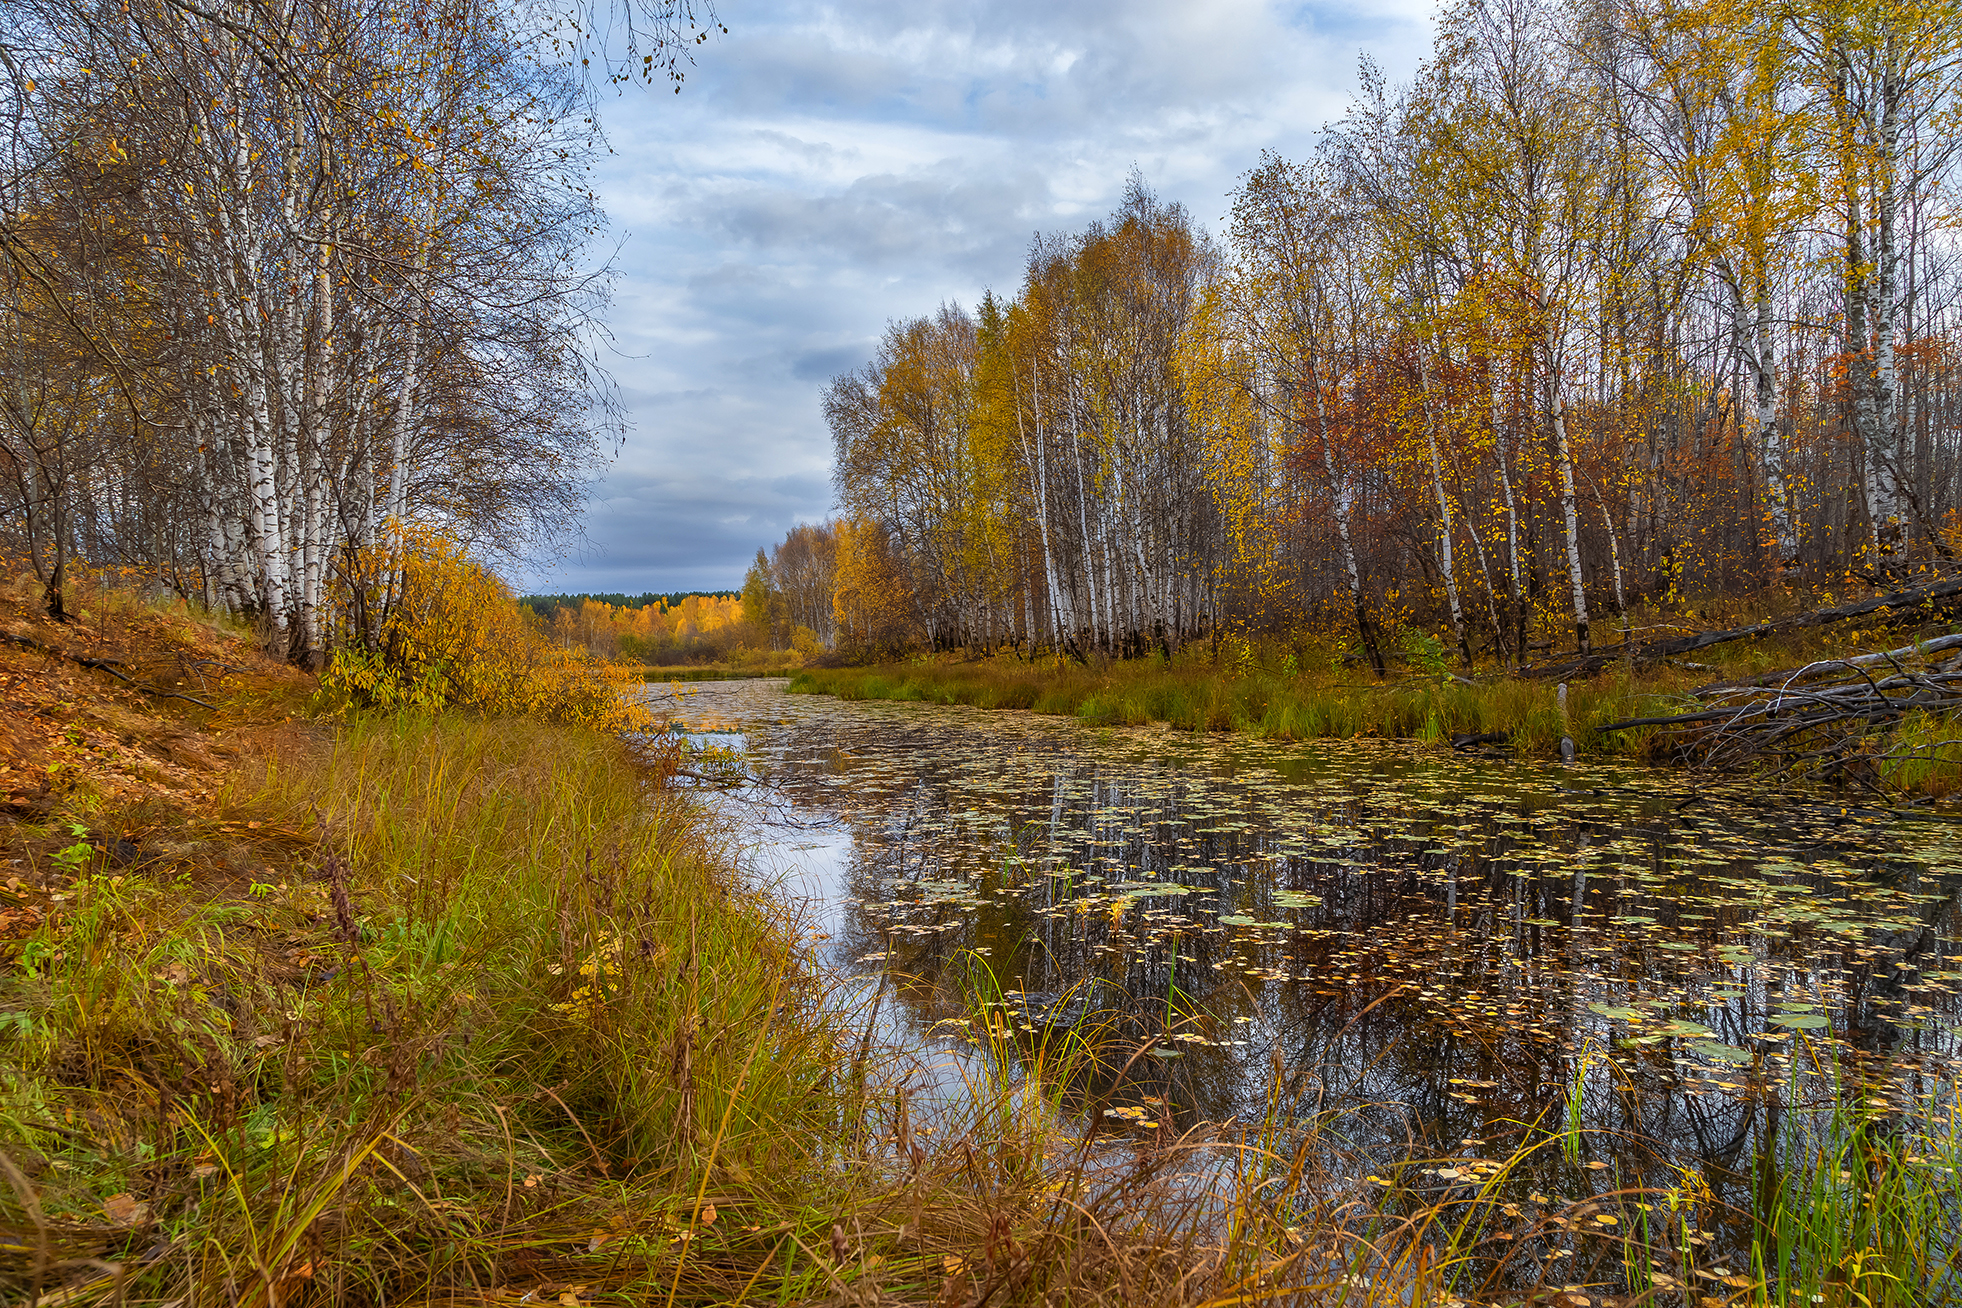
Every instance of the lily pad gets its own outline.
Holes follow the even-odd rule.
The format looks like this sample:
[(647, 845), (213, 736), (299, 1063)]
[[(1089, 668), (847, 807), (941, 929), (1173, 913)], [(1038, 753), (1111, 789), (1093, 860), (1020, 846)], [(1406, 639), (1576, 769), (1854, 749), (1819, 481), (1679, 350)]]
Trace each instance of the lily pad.
[(1689, 1045), (1690, 1051), (1713, 1061), (1731, 1064), (1749, 1064), (1752, 1060), (1752, 1055), (1746, 1050), (1716, 1041), (1700, 1041)]

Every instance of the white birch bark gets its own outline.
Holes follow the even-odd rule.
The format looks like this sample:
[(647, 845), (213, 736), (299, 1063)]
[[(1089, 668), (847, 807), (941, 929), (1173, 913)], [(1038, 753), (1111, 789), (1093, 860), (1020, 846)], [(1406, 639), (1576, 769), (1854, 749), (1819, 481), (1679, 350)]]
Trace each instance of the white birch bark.
[(1441, 521), (1441, 565), (1455, 640), (1463, 660), (1470, 665), (1469, 648), (1455, 572), (1453, 535), (1455, 518), (1443, 483), (1429, 355), (1420, 346), (1418, 351), (1421, 395), (1434, 494)]
[(1566, 552), (1574, 616), (1574, 626), (1579, 652), (1583, 655), (1590, 653), (1589, 621), (1583, 579), (1572, 452), (1565, 417), (1562, 369), (1550, 346), (1547, 351), (1549, 403), (1549, 414), (1554, 434), (1559, 477)]

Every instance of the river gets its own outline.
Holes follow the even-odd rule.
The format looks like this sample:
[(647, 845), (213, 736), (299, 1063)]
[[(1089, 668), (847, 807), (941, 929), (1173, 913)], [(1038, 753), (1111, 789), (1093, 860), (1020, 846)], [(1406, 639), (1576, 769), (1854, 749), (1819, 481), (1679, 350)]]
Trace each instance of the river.
[(741, 748), (763, 785), (746, 818), (757, 863), (783, 870), (783, 891), (810, 897), (825, 962), (886, 998), (884, 1032), (921, 1049), (963, 1049), (986, 1000), (1023, 1036), (1090, 1021), (1152, 1043), (1106, 1110), (1111, 1130), (1181, 1129), (1200, 1122), (1283, 1120), (1328, 1125), (1358, 1168), (1428, 1157), (1449, 1181), (1451, 1159), (1499, 1156), (1534, 1130), (1573, 1128), (1567, 1148), (1541, 1152), (1522, 1186), (1584, 1185), (1705, 1186), (1718, 1204), (1748, 1212), (1753, 1160), (1817, 1122), (1921, 1123), (1956, 1110), (1962, 823), (1902, 815), (1866, 797), (1629, 766), (1560, 766), (1472, 756), (1411, 742), (1278, 743), (1157, 728), (1098, 728), (1030, 713), (788, 695), (781, 680), (691, 685), (672, 712), (678, 724)]

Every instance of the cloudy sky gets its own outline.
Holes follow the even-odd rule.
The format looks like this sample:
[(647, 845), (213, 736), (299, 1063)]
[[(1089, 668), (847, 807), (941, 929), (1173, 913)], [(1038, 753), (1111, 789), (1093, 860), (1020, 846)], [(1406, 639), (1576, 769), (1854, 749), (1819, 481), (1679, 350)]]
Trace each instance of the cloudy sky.
[(1073, 229), (1115, 207), (1131, 167), (1217, 232), (1232, 188), (1263, 148), (1304, 156), (1322, 125), (1342, 114), (1366, 51), (1396, 80), (1408, 76), (1430, 43), (1429, 0), (1361, 0), (1361, 4), (1138, 0), (856, 0), (849, 4), (724, 0), (719, 12), (730, 32), (702, 47), (681, 95), (639, 88), (605, 100), (604, 120), (612, 150), (596, 179), (619, 249), (611, 366), (634, 420), (627, 444), (595, 487), (583, 541), (517, 580), (528, 590), (637, 592), (736, 587), (756, 549), (831, 511), (830, 451), (818, 397), (830, 376), (865, 363), (888, 319), (928, 312), (945, 299), (972, 305), (986, 288), (1013, 295), (1033, 233)]

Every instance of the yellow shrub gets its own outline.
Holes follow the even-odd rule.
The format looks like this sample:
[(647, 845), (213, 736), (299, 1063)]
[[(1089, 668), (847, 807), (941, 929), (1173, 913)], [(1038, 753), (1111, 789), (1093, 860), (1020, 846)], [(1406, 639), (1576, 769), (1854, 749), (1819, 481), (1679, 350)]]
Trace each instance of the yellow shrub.
[(626, 692), (640, 683), (635, 670), (577, 648), (564, 649), (547, 640), (534, 619), (518, 606), (508, 588), (453, 541), (431, 530), (405, 531), (392, 558), (377, 549), (367, 553), (345, 579), (337, 607), (342, 633), (322, 682), (328, 693), (367, 707), (434, 710), (456, 705), (496, 714), (526, 714), (607, 731), (629, 730), (645, 725), (645, 709)]

